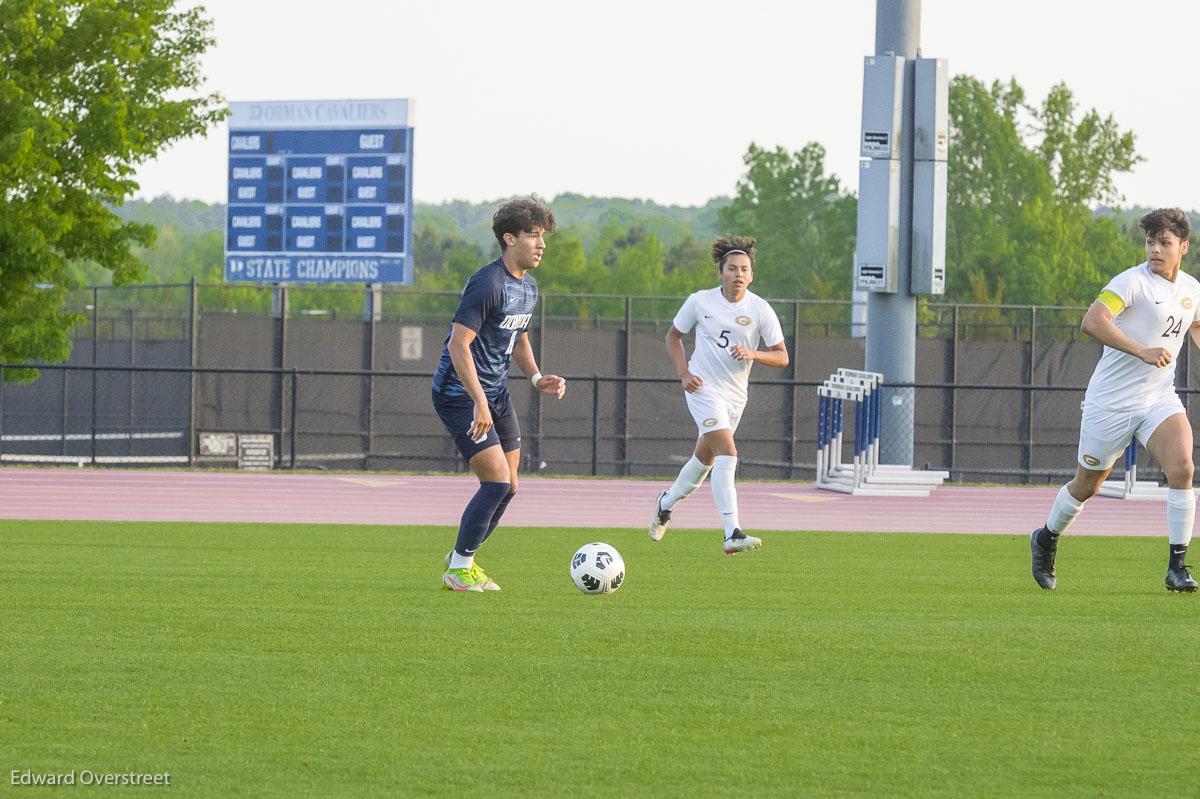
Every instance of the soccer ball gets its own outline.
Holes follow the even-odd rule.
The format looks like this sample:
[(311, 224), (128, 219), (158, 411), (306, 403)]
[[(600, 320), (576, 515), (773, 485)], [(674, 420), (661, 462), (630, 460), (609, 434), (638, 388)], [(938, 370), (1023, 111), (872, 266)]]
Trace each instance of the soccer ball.
[(623, 582), (625, 574), (625, 565), (623, 559), (616, 549), (604, 543), (594, 542), (585, 545), (578, 550), (571, 559), (570, 574), (576, 586), (585, 594), (608, 594), (616, 591)]

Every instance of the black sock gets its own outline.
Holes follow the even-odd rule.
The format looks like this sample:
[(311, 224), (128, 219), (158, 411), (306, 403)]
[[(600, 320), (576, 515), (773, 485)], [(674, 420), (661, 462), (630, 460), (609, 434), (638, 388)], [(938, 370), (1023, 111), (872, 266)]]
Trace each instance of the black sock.
[(1037, 542), (1039, 546), (1045, 549), (1056, 549), (1059, 533), (1052, 532), (1047, 527), (1043, 526), (1039, 531), (1037, 535)]
[(510, 492), (502, 499), (493, 514), (483, 540), (485, 542), (495, 529), (504, 513), (509, 503), (515, 494), (515, 492)]
[(455, 551), (461, 555), (472, 557), (488, 534), (488, 527), (497, 507), (509, 493), (510, 483), (481, 482), (477, 491), (468, 504), (462, 516), (455, 547)]
[(1177, 544), (1170, 544), (1169, 548), (1170, 552), (1169, 565), (1170, 568), (1176, 568), (1184, 566), (1187, 549), (1187, 545)]

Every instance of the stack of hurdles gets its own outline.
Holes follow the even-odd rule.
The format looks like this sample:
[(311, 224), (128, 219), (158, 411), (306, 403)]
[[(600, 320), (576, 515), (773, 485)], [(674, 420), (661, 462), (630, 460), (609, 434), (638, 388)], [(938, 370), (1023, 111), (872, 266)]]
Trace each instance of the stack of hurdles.
[[(947, 471), (915, 470), (910, 466), (879, 463), (880, 418), (880, 392), (883, 376), (878, 373), (840, 368), (818, 387), (818, 440), (815, 487), (854, 495), (875, 496), (905, 496), (924, 497), (949, 477)], [(845, 406), (849, 403), (853, 406), (853, 454), (851, 463), (843, 463)]]

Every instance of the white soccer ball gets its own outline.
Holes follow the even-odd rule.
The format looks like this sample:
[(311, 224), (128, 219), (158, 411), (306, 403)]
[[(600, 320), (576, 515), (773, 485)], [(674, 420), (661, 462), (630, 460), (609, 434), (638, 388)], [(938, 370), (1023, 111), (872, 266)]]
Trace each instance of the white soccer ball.
[(604, 543), (594, 542), (582, 546), (571, 559), (570, 574), (576, 586), (585, 594), (608, 594), (617, 590), (623, 582), (625, 574), (625, 565), (623, 559), (616, 549)]

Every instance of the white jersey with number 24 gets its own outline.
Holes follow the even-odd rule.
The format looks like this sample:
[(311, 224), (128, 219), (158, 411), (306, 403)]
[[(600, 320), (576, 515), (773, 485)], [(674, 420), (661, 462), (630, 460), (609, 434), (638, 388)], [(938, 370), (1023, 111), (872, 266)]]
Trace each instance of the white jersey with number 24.
[(1117, 274), (1104, 289), (1119, 297), (1123, 305), (1112, 321), (1126, 336), (1144, 347), (1163, 348), (1172, 354), (1172, 362), (1164, 367), (1153, 366), (1132, 355), (1105, 346), (1087, 389), (1084, 401), (1096, 407), (1117, 411), (1132, 411), (1152, 406), (1162, 395), (1174, 392), (1176, 359), (1192, 324), (1200, 318), (1200, 282), (1180, 270), (1174, 283), (1154, 273), (1146, 262)]
[(702, 379), (707, 387), (729, 402), (739, 404), (746, 403), (748, 378), (752, 361), (734, 359), (729, 350), (739, 344), (755, 351), (760, 338), (769, 348), (783, 342), (784, 338), (777, 315), (766, 301), (748, 290), (740, 302), (731, 303), (723, 295), (720, 286), (692, 293), (674, 317), (673, 326), (684, 334), (695, 328), (695, 344), (688, 366), (689, 371)]

